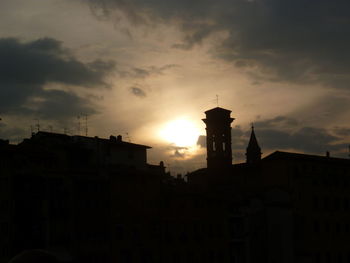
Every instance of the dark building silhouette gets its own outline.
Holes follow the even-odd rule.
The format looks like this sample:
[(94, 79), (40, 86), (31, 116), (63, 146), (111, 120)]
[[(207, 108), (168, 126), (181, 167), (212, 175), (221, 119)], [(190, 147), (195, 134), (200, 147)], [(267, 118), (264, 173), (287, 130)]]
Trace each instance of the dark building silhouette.
[(0, 228), (0, 262), (6, 262), (13, 256), (24, 250), (39, 249), (54, 251), (75, 262), (111, 262), (113, 255), (111, 251), (113, 246), (119, 243), (115, 238), (115, 227), (119, 224), (132, 224), (134, 217), (137, 221), (146, 220), (146, 214), (156, 214), (151, 203), (155, 204), (159, 197), (159, 185), (161, 180), (166, 178), (164, 165), (148, 165), (146, 151), (151, 147), (122, 141), (121, 136), (104, 139), (96, 137), (72, 136), (43, 132), (39, 132), (17, 145), (11, 145), (4, 141), (0, 147), (0, 207), (1, 211)]
[(255, 163), (260, 161), (262, 153), (261, 154), (261, 149), (256, 138), (254, 130), (254, 126), (252, 126), (252, 129), (250, 138), (247, 149), (246, 150), (246, 162), (249, 163)]
[(207, 167), (210, 169), (222, 169), (223, 167), (227, 168), (232, 165), (232, 159), (231, 136), (231, 124), (234, 119), (230, 117), (231, 111), (218, 107), (214, 108), (205, 112), (206, 116), (203, 120), (206, 125), (207, 141)]
[[(227, 226), (226, 230), (228, 235), (228, 248), (224, 262), (323, 262), (350, 262), (350, 240), (349, 236), (350, 212), (349, 202), (350, 198), (350, 159), (331, 158), (329, 153), (325, 156), (320, 156), (283, 152), (277, 151), (261, 159), (261, 151), (253, 128), (246, 152), (247, 162), (231, 165), (228, 171), (226, 163), (213, 169), (203, 169), (192, 172), (188, 176), (189, 186), (214, 200), (221, 200), (222, 204), (221, 219), (221, 224)], [(219, 126), (227, 124), (224, 120)], [(219, 261), (219, 257), (211, 262)]]
[(277, 151), (263, 158), (253, 128), (247, 148), (247, 163), (232, 164), (231, 135), (231, 111), (216, 107), (206, 112), (205, 122), (207, 130), (207, 167), (176, 178), (166, 173), (162, 162), (158, 165), (147, 164), (147, 146), (124, 142), (120, 136), (107, 139), (39, 132), (17, 145), (12, 145), (5, 141), (0, 140), (0, 262), (6, 262), (21, 251), (40, 249), (47, 251), (61, 262), (168, 262), (287, 263), (312, 262), (317, 263), (350, 262), (350, 160), (345, 159)]

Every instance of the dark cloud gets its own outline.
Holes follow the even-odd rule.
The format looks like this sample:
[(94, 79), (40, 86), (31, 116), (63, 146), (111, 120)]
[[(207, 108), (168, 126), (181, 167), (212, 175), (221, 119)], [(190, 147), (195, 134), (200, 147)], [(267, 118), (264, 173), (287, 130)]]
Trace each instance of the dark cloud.
[(345, 137), (349, 137), (350, 135), (350, 128), (346, 127), (335, 127), (333, 130), (334, 133), (338, 136)]
[[(347, 145), (341, 142), (345, 134), (339, 134), (342, 132), (349, 131), (349, 129), (344, 127), (338, 129), (338, 134), (331, 130), (320, 128), (304, 126), (304, 127), (297, 126), (298, 122), (292, 118), (281, 116), (272, 119), (255, 122), (255, 132), (260, 143), (263, 149), (270, 151), (279, 150), (295, 150), (301, 152), (319, 154), (323, 154), (328, 150), (340, 153), (345, 152)], [(249, 133), (247, 131), (247, 138)], [(350, 133), (346, 134), (350, 136)]]
[(0, 122), (0, 139), (12, 140), (10, 141), (12, 142), (14, 141), (19, 142), (24, 137), (26, 137), (31, 134), (30, 133), (29, 129), (27, 130), (22, 129), (24, 128), (14, 127), (10, 127), (1, 121)]
[(259, 136), (261, 141), (264, 146), (270, 149), (293, 149), (304, 152), (311, 153), (322, 153), (330, 148), (335, 149), (339, 147), (332, 144), (335, 143), (339, 140), (339, 138), (330, 134), (327, 130), (319, 128), (305, 127), (300, 129), (295, 132), (290, 132), (275, 130), (271, 128), (267, 129), (263, 129), (259, 131)]
[(254, 126), (258, 128), (274, 127), (275, 128), (279, 127), (282, 128), (287, 127), (285, 128), (295, 127), (299, 124), (297, 120), (293, 118), (284, 116), (278, 116), (271, 119), (264, 120), (262, 121), (258, 121), (254, 123)]
[(142, 89), (138, 87), (134, 86), (129, 88), (131, 89), (130, 90), (132, 94), (138, 97), (143, 98), (147, 96), (146, 92)]
[(179, 66), (175, 64), (168, 64), (160, 67), (155, 66), (151, 66), (144, 68), (135, 67), (128, 71), (124, 70), (122, 70), (119, 72), (122, 77), (142, 78), (146, 78), (155, 75), (163, 75), (166, 70), (177, 67)]
[(184, 159), (187, 155), (188, 154), (187, 152), (188, 148), (187, 147), (183, 147), (177, 146), (173, 144), (169, 145), (168, 144), (167, 150), (173, 153), (169, 156), (175, 159)]
[(350, 1), (340, 0), (312, 0), (308, 1), (300, 0), (291, 1), (269, 0), (226, 0), (212, 1), (208, 0), (196, 1), (180, 0), (176, 1), (152, 0), (87, 0), (95, 13), (108, 17), (116, 10), (122, 11), (134, 25), (152, 25), (156, 23), (175, 23), (184, 33), (183, 42), (174, 44), (175, 47), (188, 49), (201, 42), (210, 35), (217, 32), (226, 32), (227, 36), (223, 42), (217, 44), (214, 54), (224, 60), (231, 61), (237, 66), (245, 70), (249, 74), (259, 80), (299, 82), (305, 83), (317, 81), (334, 87), (348, 89), (350, 62), (350, 36), (349, 32), (350, 24)]
[(3, 114), (12, 114), (21, 115), (32, 114), (45, 118), (66, 118), (75, 116), (81, 112), (85, 112), (91, 114), (96, 112), (92, 103), (88, 98), (83, 98), (72, 91), (68, 91), (47, 89), (47, 85), (54, 83), (85, 88), (107, 88), (108, 84), (104, 81), (104, 77), (114, 68), (114, 63), (99, 60), (89, 63), (85, 63), (78, 60), (71, 54), (69, 50), (64, 48), (61, 42), (51, 38), (44, 38), (29, 42), (21, 42), (17, 39), (13, 38), (2, 38), (0, 41), (0, 112)]
[(180, 152), (179, 150), (175, 150), (174, 154), (172, 155), (171, 156), (171, 157), (180, 158), (185, 158), (185, 154)]

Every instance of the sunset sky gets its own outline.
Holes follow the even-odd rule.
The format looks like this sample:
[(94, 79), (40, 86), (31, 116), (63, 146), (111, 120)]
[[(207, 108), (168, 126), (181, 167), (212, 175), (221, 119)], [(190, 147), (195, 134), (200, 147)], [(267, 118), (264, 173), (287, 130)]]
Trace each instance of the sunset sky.
[[(264, 156), (276, 150), (301, 152), (324, 155), (329, 150), (332, 156), (348, 157), (350, 138), (350, 2), (333, 0), (175, 0), (0, 0), (0, 137), (16, 143), (29, 136), (32, 128), (39, 123), (42, 130), (79, 135), (79, 115), (88, 115), (88, 135), (103, 137), (121, 134), (124, 140), (152, 146), (148, 158), (151, 164), (163, 160), (173, 173), (191, 171), (206, 165), (204, 140), (205, 126), (201, 119), (205, 117), (204, 111), (217, 106), (216, 94), (219, 106), (231, 110), (235, 120), (232, 125), (233, 157), (235, 163), (243, 161), (252, 122)], [(80, 118), (82, 136), (86, 122)]]

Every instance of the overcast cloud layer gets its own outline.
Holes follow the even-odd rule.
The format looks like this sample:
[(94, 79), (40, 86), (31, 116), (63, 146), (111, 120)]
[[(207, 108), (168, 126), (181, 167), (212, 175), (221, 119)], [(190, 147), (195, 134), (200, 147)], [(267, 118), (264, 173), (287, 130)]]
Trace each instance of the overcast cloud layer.
[(213, 1), (209, 0), (195, 1), (182, 0), (170, 1), (154, 0), (150, 1), (140, 0), (88, 0), (93, 11), (101, 16), (113, 16), (116, 9), (122, 12), (136, 25), (153, 25), (160, 22), (172, 23), (177, 25), (184, 33), (182, 41), (174, 43), (174, 47), (189, 49), (201, 43), (210, 35), (219, 32), (224, 32), (227, 36), (212, 49), (213, 55), (229, 61), (242, 68), (259, 80), (301, 82), (321, 82), (326, 85), (330, 85), (335, 88), (348, 89), (350, 61), (350, 17), (349, 13), (350, 3), (346, 1), (312, 0), (308, 1), (301, 0), (291, 1), (269, 0), (225, 0)]

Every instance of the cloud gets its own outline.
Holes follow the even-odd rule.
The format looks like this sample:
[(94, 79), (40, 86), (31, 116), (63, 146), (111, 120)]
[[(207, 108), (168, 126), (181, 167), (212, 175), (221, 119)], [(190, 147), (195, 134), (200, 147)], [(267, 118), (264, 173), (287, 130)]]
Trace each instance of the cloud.
[(296, 119), (290, 117), (282, 116), (276, 116), (276, 117), (269, 119), (261, 121), (258, 121), (254, 123), (254, 126), (258, 128), (262, 128), (263, 129), (268, 127), (281, 128), (292, 128), (297, 127), (299, 123), (298, 122)]
[(178, 65), (174, 64), (167, 64), (159, 67), (155, 66), (150, 66), (145, 68), (135, 67), (129, 70), (120, 70), (119, 73), (121, 77), (128, 77), (137, 78), (141, 78), (141, 79), (156, 75), (163, 75), (165, 71), (170, 69), (173, 68), (179, 67)]
[(200, 135), (197, 140), (197, 145), (198, 145), (202, 148), (206, 148), (206, 136), (202, 135)]
[(3, 120), (0, 120), (0, 140), (3, 139), (8, 139), (18, 141), (22, 138), (29, 134), (29, 131), (24, 130), (23, 128), (15, 127), (9, 127), (5, 122), (4, 124)]
[[(349, 131), (349, 129), (344, 127), (337, 127), (338, 134), (331, 129), (330, 130), (322, 128), (303, 126), (297, 126), (297, 121), (289, 117), (281, 116), (267, 120), (255, 122), (255, 133), (263, 149), (270, 151), (279, 150), (295, 150), (301, 152), (317, 154), (322, 154), (329, 150), (334, 151), (341, 154), (345, 151), (347, 146), (342, 141), (344, 137), (344, 132)], [(350, 133), (346, 134), (350, 136)]]
[(146, 92), (142, 89), (138, 87), (134, 86), (129, 88), (131, 89), (130, 90), (132, 94), (138, 97), (143, 98), (147, 96)]
[(251, 76), (260, 81), (284, 81), (296, 83), (305, 83), (316, 82), (341, 89), (348, 89), (350, 62), (350, 37), (348, 33), (350, 25), (350, 16), (347, 11), (350, 7), (350, 2), (346, 1), (316, 0), (307, 1), (301, 0), (291, 1), (269, 0), (259, 0), (253, 1), (243, 0), (195, 1), (181, 0), (175, 1), (153, 0), (149, 1), (143, 0), (90, 0), (86, 1), (95, 12), (106, 17), (111, 16), (116, 9), (125, 15), (133, 25), (154, 27), (157, 23), (166, 23), (176, 25), (184, 33), (182, 42), (173, 44), (177, 48), (189, 49), (202, 42), (214, 33), (224, 33), (225, 37), (223, 41), (218, 41), (212, 51), (215, 56), (230, 62), (239, 67)]
[(350, 135), (350, 128), (346, 127), (334, 127), (333, 132), (338, 136), (345, 137), (349, 137)]
[(169, 157), (176, 159), (185, 159), (188, 155), (188, 148), (186, 147), (177, 146), (173, 144), (169, 144), (166, 149), (170, 153)]
[(49, 88), (50, 84), (55, 83), (71, 87), (75, 86), (87, 89), (94, 89), (107, 88), (110, 86), (104, 81), (105, 76), (113, 70), (114, 66), (114, 62), (97, 60), (90, 63), (85, 63), (76, 59), (69, 50), (63, 47), (62, 43), (55, 39), (49, 38), (43, 38), (27, 42), (22, 42), (14, 38), (0, 38), (0, 112), (3, 114), (9, 114), (22, 115), (33, 114), (42, 118), (66, 118), (75, 116), (81, 112), (85, 112), (90, 114), (97, 113), (91, 100), (80, 96), (70, 88), (66, 90), (61, 90)]

